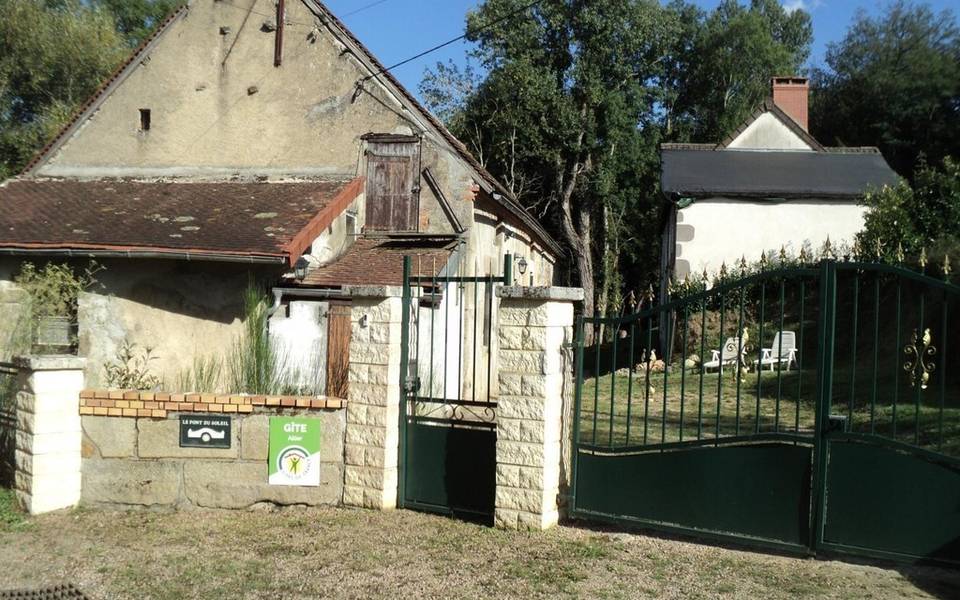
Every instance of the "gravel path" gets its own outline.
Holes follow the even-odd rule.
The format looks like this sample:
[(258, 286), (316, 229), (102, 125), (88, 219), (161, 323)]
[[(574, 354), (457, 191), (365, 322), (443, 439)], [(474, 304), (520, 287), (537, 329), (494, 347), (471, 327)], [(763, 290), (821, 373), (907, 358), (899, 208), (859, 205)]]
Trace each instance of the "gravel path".
[(557, 598), (960, 598), (960, 573), (930, 568), (893, 568), (776, 556), (632, 534), (566, 526), (544, 533), (506, 532), (434, 516), (405, 511), (382, 513), (360, 510), (291, 508), (272, 512), (193, 511), (176, 513), (79, 511), (38, 517), (17, 525), (0, 526), (0, 590), (73, 582), (93, 599), (268, 598)]

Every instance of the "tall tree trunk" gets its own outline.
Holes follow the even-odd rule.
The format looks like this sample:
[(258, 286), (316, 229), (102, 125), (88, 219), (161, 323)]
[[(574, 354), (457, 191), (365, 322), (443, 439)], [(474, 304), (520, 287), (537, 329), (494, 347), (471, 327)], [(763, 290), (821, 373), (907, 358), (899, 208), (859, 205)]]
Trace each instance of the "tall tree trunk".
[[(592, 250), (592, 199), (586, 199), (573, 203), (579, 175), (592, 167), (592, 159), (588, 156), (584, 162), (575, 161), (570, 167), (566, 179), (561, 169), (558, 174), (559, 204), (562, 216), (561, 222), (564, 238), (571, 253), (580, 284), (584, 291), (584, 316), (593, 316), (595, 311), (595, 277)], [(584, 343), (591, 344), (594, 338), (594, 326), (590, 323), (584, 323)]]

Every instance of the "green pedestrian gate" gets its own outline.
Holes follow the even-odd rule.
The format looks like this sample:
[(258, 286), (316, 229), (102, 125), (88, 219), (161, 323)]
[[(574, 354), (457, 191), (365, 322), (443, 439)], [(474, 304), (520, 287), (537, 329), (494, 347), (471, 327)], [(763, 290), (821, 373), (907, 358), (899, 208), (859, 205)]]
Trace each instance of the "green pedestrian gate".
[[(685, 283), (686, 293), (628, 315), (580, 319), (578, 334), (572, 516), (805, 553), (842, 553), (912, 561), (960, 563), (960, 329), (951, 319), (957, 314), (960, 287), (949, 283), (949, 261), (944, 261), (944, 281), (895, 265), (824, 260), (818, 264), (771, 268), (731, 277), (723, 269), (717, 282), (707, 290), (706, 280)], [(604, 340), (584, 347), (584, 325), (605, 329)]]
[(512, 274), (512, 257), (508, 253), (504, 258), (501, 274), (495, 276), (493, 266), (483, 275), (476, 266), (470, 276), (466, 266), (452, 262), (446, 265), (426, 264), (417, 257), (404, 257), (403, 314), (401, 339), (400, 467), (398, 491), (398, 506), (445, 514), (492, 524), (494, 512), (496, 460), (496, 415), (497, 399), (495, 369), (496, 308), (495, 285), (510, 285)]

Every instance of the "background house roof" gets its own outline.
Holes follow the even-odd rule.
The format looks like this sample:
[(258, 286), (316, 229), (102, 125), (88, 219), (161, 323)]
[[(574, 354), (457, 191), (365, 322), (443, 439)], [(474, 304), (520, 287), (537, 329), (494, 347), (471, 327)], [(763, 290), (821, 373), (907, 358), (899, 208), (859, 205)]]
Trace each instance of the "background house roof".
[(664, 145), (662, 149), (662, 170), (661, 185), (663, 193), (669, 197), (716, 197), (857, 199), (871, 188), (895, 184), (900, 180), (879, 152), (860, 149), (856, 152), (747, 151), (702, 149)]
[(408, 239), (386, 238), (358, 238), (347, 251), (333, 262), (311, 270), (299, 285), (305, 287), (330, 287), (348, 285), (403, 285), (403, 256), (412, 255), (413, 275), (432, 276), (440, 273), (447, 264), (457, 242), (448, 237), (433, 239), (414, 238)]
[(148, 251), (174, 256), (195, 255), (199, 259), (216, 255), (222, 259), (242, 261), (256, 259), (292, 263), (324, 227), (356, 197), (363, 180), (298, 183), (185, 183), (114, 180), (26, 180), (11, 180), (0, 188), (0, 248), (10, 252), (75, 251), (80, 255), (102, 251), (125, 252), (131, 255)]

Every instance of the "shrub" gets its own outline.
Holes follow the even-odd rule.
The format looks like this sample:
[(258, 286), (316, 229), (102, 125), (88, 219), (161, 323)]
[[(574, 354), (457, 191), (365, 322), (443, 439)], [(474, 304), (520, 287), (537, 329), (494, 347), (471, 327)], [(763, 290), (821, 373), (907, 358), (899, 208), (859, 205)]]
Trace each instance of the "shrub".
[(110, 388), (119, 389), (148, 390), (156, 388), (160, 383), (160, 379), (150, 372), (150, 362), (156, 360), (152, 348), (148, 347), (140, 351), (138, 345), (125, 341), (117, 352), (114, 360), (104, 365), (106, 383)]

